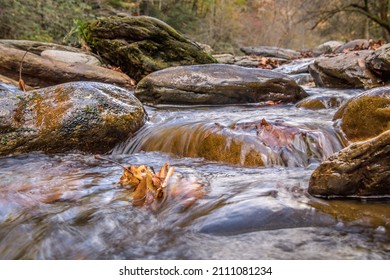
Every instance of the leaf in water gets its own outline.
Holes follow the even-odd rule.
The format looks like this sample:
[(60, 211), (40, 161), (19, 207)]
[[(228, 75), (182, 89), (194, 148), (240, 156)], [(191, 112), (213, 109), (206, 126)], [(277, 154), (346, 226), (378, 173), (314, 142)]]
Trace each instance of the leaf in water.
[(170, 184), (170, 179), (172, 178), (174, 171), (174, 167), (170, 167), (167, 162), (162, 166), (159, 172), (155, 173), (154, 169), (145, 165), (135, 166), (125, 166), (112, 160), (96, 155), (95, 158), (101, 160), (106, 160), (122, 167), (124, 171), (119, 181), (121, 186), (132, 190), (133, 206), (144, 206), (149, 207), (154, 210), (164, 201), (169, 200), (182, 205), (185, 209), (192, 205), (193, 203), (204, 195), (203, 186), (197, 182), (191, 181), (184, 179), (178, 179), (173, 182), (175, 183)]

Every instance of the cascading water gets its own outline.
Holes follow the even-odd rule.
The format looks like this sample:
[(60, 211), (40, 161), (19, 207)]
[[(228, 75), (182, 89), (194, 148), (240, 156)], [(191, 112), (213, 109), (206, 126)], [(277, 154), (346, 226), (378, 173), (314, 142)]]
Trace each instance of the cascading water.
[[(267, 106), (251, 104), (246, 106), (206, 107), (146, 107), (151, 120), (135, 137), (116, 147), (108, 157), (125, 165), (147, 165), (157, 169), (167, 162), (175, 168), (173, 180), (182, 178), (201, 184), (205, 194), (187, 209), (180, 204), (166, 201), (157, 212), (133, 206), (129, 190), (119, 187), (118, 182), (123, 170), (112, 163), (95, 160), (93, 155), (71, 154), (48, 155), (35, 153), (4, 157), (0, 161), (0, 259), (7, 259), (390, 259), (390, 235), (389, 201), (366, 202), (337, 200), (329, 201), (314, 198), (307, 194), (308, 180), (315, 167), (324, 159), (344, 146), (333, 129), (332, 117), (336, 109), (309, 110), (290, 105)], [(355, 91), (341, 91), (307, 88), (310, 95), (353, 95)]]

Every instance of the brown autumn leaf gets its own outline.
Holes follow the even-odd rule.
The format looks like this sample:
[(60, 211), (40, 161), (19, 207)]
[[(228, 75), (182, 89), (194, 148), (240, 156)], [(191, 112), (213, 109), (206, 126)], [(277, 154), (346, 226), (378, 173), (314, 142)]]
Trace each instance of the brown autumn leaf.
[(117, 164), (123, 168), (123, 174), (120, 178), (119, 182), (122, 187), (130, 189), (133, 203), (134, 206), (143, 206), (151, 209), (156, 210), (161, 203), (167, 200), (180, 204), (185, 209), (192, 205), (196, 201), (204, 195), (203, 186), (197, 182), (182, 178), (175, 179), (173, 183), (170, 183), (170, 179), (173, 175), (174, 171), (174, 167), (170, 167), (167, 161), (156, 174), (152, 168), (145, 165), (135, 166), (125, 166), (115, 161), (96, 155), (95, 159), (105, 160)]
[(263, 142), (267, 145), (271, 147), (290, 147), (294, 141), (295, 135), (299, 133), (298, 129), (291, 127), (284, 126), (280, 125), (274, 125), (269, 123), (263, 118), (257, 126), (257, 134)]

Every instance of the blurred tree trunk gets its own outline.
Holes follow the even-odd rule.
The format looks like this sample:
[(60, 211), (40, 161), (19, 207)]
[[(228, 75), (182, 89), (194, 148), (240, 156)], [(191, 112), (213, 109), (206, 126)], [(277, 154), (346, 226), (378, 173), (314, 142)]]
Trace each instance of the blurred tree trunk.
[[(382, 28), (383, 32), (383, 36), (386, 41), (390, 42), (390, 25), (389, 16), (390, 0), (367, 0), (345, 1), (335, 1), (329, 2), (327, 6), (332, 8), (321, 9), (318, 5), (318, 1), (313, 1), (316, 2), (317, 7), (312, 5), (313, 8), (319, 8), (319, 10), (312, 12), (317, 19), (312, 29), (328, 21), (333, 17), (343, 12), (350, 13), (354, 13), (359, 14), (363, 16), (368, 20), (376, 24)], [(323, 3), (321, 0), (321, 4)]]

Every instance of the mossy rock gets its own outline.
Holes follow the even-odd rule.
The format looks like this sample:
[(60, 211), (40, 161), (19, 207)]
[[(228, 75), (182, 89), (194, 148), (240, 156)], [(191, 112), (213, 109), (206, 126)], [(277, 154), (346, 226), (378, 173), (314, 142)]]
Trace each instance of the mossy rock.
[[(20, 94), (16, 96), (4, 95), (0, 97), (0, 104), (4, 110), (8, 110), (11, 121), (0, 128), (0, 140), (2, 144), (0, 150), (0, 155), (12, 153), (33, 151), (56, 152), (63, 152), (71, 150), (78, 150), (87, 152), (100, 153), (109, 151), (115, 144), (126, 139), (143, 125), (146, 119), (146, 115), (142, 104), (127, 90), (114, 86), (102, 83), (88, 82), (73, 82)], [(4, 106), (8, 101), (9, 107)]]
[(309, 97), (304, 99), (297, 103), (296, 106), (298, 108), (302, 108), (314, 110), (336, 108), (340, 107), (342, 103), (346, 100), (344, 97), (340, 96), (311, 96)]
[(336, 113), (333, 120), (336, 121), (335, 125), (341, 130), (348, 140), (353, 142), (365, 140), (376, 136), (385, 131), (390, 129), (390, 87), (381, 87), (364, 92), (352, 98), (339, 109)]
[(138, 81), (150, 73), (173, 66), (186, 65), (215, 63), (217, 61), (213, 57), (203, 51), (200, 46), (180, 34), (170, 26), (159, 20), (151, 17), (143, 16), (113, 16), (92, 21), (86, 24), (83, 31), (84, 38), (93, 51), (98, 54), (111, 65), (118, 66), (128, 75)]

